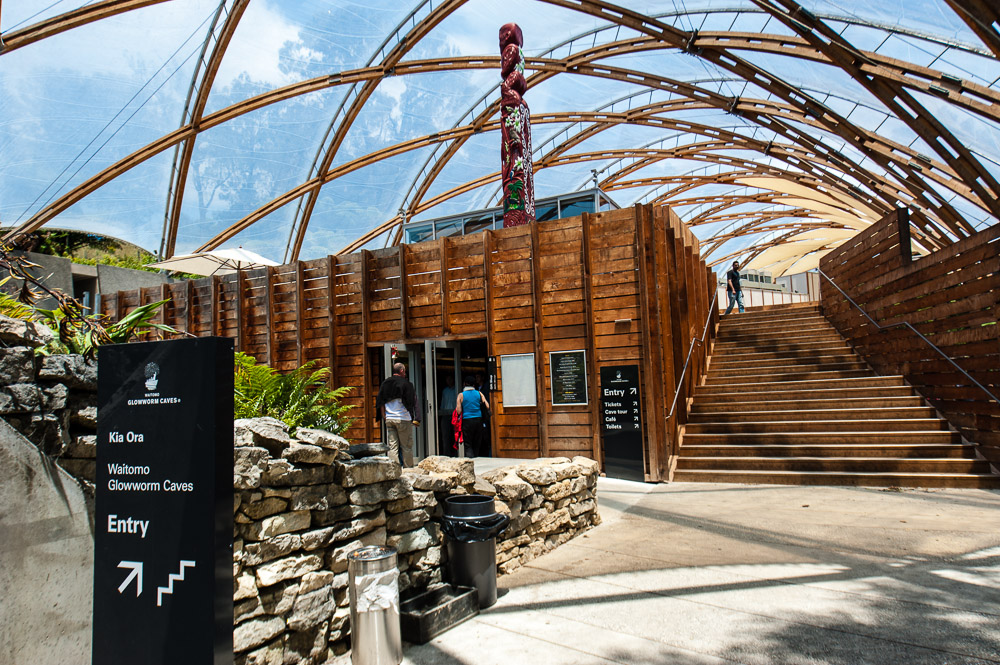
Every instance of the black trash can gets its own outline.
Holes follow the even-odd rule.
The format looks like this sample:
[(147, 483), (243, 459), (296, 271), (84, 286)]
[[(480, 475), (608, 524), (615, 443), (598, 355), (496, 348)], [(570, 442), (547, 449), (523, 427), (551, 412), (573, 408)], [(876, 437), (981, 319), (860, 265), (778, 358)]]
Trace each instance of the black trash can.
[(482, 495), (459, 495), (446, 498), (443, 507), (442, 527), (447, 537), (447, 548), (449, 564), (449, 578), (453, 585), (477, 588), (480, 609), (484, 609), (493, 605), (497, 599), (496, 574), (496, 536), (505, 530), (509, 522), (509, 516), (495, 512), (494, 498)]

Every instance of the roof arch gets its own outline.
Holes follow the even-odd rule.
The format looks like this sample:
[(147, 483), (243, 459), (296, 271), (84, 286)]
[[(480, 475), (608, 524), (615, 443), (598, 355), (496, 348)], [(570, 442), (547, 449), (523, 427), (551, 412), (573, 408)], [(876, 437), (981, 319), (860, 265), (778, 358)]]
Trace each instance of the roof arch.
[[(541, 184), (553, 194), (584, 185), (596, 170), (600, 185), (624, 200), (670, 203), (692, 227), (711, 256), (778, 257), (771, 247), (794, 244), (808, 257), (837, 245), (871, 218), (898, 205), (909, 206), (916, 239), (927, 249), (948, 244), (1000, 219), (1000, 37), (997, 10), (978, 0), (927, 0), (920, 6), (947, 15), (941, 30), (915, 15), (898, 24), (866, 3), (848, 1), (742, 0), (646, 3), (644, 13), (601, 0), (519, 0), (524, 26), (560, 27), (528, 36), (529, 93), (537, 142), (533, 157)], [(297, 12), (317, 20), (279, 25), (295, 36), (279, 45), (280, 84), (219, 108), (208, 101), (221, 88), (230, 89), (242, 80), (222, 73), (245, 55), (246, 41), (259, 30), (260, 13), (280, 22), (291, 15), (280, 0), (170, 0), (177, 11), (210, 11), (176, 129), (119, 154), (60, 186), (70, 190), (41, 206), (23, 207), (32, 189), (11, 165), (0, 164), (0, 223), (28, 215), (7, 237), (53, 222), (72, 226), (79, 207), (98, 206), (108, 190), (129, 188), (134, 173), (162, 173), (161, 205), (162, 215), (115, 223), (158, 238), (162, 255), (240, 241), (288, 260), (398, 241), (400, 222), (461, 206), (470, 209), (491, 204), (497, 174), (486, 140), (497, 129), (495, 36), (469, 47), (460, 28), (484, 35), (517, 16), (495, 16), (462, 0), (366, 3), (367, 20), (388, 26), (380, 43), (355, 65), (297, 79), (294, 73), (317, 71), (310, 63), (337, 59), (320, 48), (359, 12), (349, 0), (338, 0), (324, 17), (319, 1), (307, 0)], [(248, 164), (238, 202), (205, 207), (184, 198), (194, 178), (210, 167), (218, 128), (249, 119), (248, 145), (262, 132), (295, 134), (303, 111), (314, 131), (311, 163), (275, 160), (275, 167)], [(44, 73), (46, 46), (129, 17), (143, 17), (164, 0), (105, 0), (31, 22), (29, 11), (14, 0), (0, 16), (0, 90), (13, 86), (4, 64), (26, 62)], [(443, 80), (458, 86), (441, 97), (472, 103), (434, 106), (432, 90)], [(366, 182), (378, 201), (350, 200), (354, 181)], [(58, 173), (28, 158), (35, 182)], [(19, 147), (20, 137), (0, 130), (0, 143)], [(253, 179), (283, 166), (292, 177)], [(190, 217), (195, 205), (210, 221), (196, 225)], [(363, 217), (353, 222), (337, 210), (362, 210)], [(308, 142), (278, 154), (299, 155)], [(287, 190), (259, 182), (294, 182)], [(785, 257), (772, 265), (805, 265)]]

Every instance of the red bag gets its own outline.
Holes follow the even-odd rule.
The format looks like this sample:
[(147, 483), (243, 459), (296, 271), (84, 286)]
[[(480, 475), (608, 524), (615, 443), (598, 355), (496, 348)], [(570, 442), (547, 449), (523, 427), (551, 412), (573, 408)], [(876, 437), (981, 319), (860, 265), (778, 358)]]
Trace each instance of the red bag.
[(459, 445), (464, 442), (462, 431), (462, 412), (455, 410), (452, 417), (452, 423), (455, 441), (453, 445), (454, 450), (458, 451)]

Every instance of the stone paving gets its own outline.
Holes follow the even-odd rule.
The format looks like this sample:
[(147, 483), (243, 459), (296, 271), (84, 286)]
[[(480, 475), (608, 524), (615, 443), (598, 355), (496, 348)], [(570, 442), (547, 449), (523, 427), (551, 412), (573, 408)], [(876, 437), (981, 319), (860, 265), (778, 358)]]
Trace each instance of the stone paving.
[(500, 580), (502, 597), (494, 607), (425, 645), (406, 645), (404, 663), (411, 665), (571, 664), (592, 663), (699, 665), (728, 663), (773, 664), (983, 665), (1000, 663), (1000, 492), (977, 490), (916, 490), (692, 484), (648, 485), (601, 478), (598, 494), (604, 524)]

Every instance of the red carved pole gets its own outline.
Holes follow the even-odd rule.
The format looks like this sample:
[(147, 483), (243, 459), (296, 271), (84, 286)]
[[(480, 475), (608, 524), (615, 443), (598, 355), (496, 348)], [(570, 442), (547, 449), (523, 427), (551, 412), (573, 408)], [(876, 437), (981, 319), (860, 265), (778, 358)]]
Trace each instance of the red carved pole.
[(510, 23), (500, 27), (499, 38), (501, 53), (501, 139), (501, 172), (503, 191), (504, 227), (523, 225), (535, 220), (530, 121), (530, 111), (522, 96), (526, 90), (526, 82), (524, 76), (523, 36), (518, 24)]

